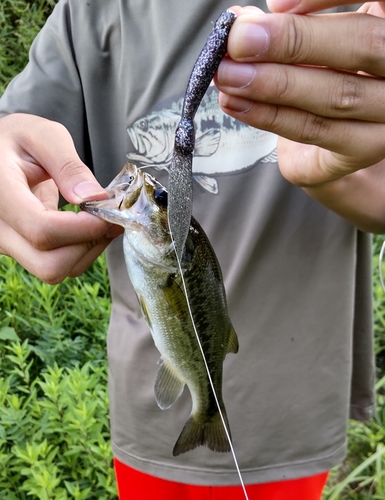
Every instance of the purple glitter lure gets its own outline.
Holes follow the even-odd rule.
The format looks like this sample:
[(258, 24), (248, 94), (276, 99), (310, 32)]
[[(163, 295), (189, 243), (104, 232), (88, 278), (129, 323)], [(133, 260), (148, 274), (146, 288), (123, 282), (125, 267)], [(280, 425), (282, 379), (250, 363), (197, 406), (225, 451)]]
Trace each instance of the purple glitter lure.
[(184, 100), (181, 119), (176, 130), (173, 155), (170, 167), (169, 180), (168, 220), (177, 255), (181, 261), (183, 250), (190, 226), (193, 200), (192, 187), (192, 163), (195, 140), (195, 129), (193, 120), (203, 97), (213, 78), (221, 61), (227, 52), (227, 42), (230, 29), (236, 18), (235, 13), (227, 9), (218, 18), (193, 68), (187, 87)]

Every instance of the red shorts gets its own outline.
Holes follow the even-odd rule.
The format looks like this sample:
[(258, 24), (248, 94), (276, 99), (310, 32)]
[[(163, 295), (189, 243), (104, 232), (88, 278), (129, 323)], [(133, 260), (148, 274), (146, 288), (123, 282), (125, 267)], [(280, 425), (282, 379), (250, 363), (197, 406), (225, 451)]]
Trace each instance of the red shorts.
[[(189, 485), (161, 479), (135, 470), (114, 459), (115, 470), (120, 500), (229, 500), (246, 500), (241, 486), (205, 486)], [(328, 477), (328, 471), (319, 475), (292, 480), (245, 486), (249, 500), (321, 500), (322, 492)]]

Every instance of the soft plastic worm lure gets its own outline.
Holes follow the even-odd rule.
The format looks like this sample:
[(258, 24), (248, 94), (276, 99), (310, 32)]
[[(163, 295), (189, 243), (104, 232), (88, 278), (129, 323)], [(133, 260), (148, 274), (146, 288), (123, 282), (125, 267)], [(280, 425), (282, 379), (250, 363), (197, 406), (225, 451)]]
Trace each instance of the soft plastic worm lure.
[(192, 163), (195, 140), (195, 129), (193, 120), (203, 97), (213, 78), (221, 61), (227, 52), (227, 42), (230, 29), (236, 18), (235, 13), (230, 10), (226, 10), (218, 18), (192, 70), (185, 94), (181, 119), (176, 130), (173, 154), (169, 174), (169, 193), (168, 220), (177, 255), (181, 259), (191, 220), (193, 199), (192, 176)]

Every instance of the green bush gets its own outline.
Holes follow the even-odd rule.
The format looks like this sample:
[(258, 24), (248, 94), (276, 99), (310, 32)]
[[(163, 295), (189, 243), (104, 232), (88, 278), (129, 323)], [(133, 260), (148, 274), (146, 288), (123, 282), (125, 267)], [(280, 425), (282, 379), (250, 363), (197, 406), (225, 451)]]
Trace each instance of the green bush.
[(34, 38), (47, 17), (50, 13), (57, 0), (1, 0), (0, 6), (0, 95), (2, 94), (7, 84), (15, 75), (21, 71), (26, 64), (28, 59), (28, 50)]
[(117, 498), (109, 436), (107, 388), (107, 368), (105, 338), (110, 308), (110, 297), (104, 257), (100, 257), (81, 279), (68, 279), (58, 285), (52, 286), (44, 284), (24, 270), (10, 258), (2, 256), (0, 260), (0, 499), (110, 499)]
[[(379, 273), (379, 258), (383, 241), (384, 241), (384, 236), (375, 236), (373, 247), (373, 296), (375, 323), (375, 350), (379, 375), (379, 377), (385, 374), (385, 293), (381, 285)], [(382, 265), (382, 273), (385, 277), (385, 262)]]
[[(0, 257), (0, 499), (12, 500), (17, 499), (112, 499), (117, 497), (109, 438), (108, 405), (106, 387), (107, 372), (105, 342), (110, 306), (108, 281), (104, 257), (100, 258), (81, 279), (67, 280), (59, 285), (50, 286), (36, 279), (7, 257)], [(0, 5), (0, 95), (9, 82), (27, 63), (29, 46), (54, 6), (56, 0), (1, 0)]]
[[(324, 495), (324, 500), (365, 500), (369, 499), (378, 500), (385, 500), (385, 294), (381, 286), (379, 276), (379, 256), (384, 236), (375, 236), (373, 247), (373, 287), (375, 330), (375, 349), (377, 361), (377, 405), (375, 417), (370, 421), (365, 423), (353, 421), (349, 422), (349, 451), (348, 456), (344, 463), (332, 471), (330, 479)], [(385, 264), (383, 268), (385, 275)]]
[(330, 479), (324, 495), (324, 500), (365, 500), (369, 499), (378, 500), (385, 500), (385, 375), (377, 384), (378, 393), (376, 415), (370, 422), (366, 423), (351, 421), (349, 425), (349, 455), (343, 464), (335, 468), (331, 473)]

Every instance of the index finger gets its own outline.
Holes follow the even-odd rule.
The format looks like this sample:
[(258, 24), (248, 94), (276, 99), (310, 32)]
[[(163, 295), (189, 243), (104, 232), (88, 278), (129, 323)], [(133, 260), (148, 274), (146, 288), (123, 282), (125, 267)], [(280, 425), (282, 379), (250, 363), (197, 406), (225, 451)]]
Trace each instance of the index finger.
[[(267, 0), (267, 6), (271, 12), (289, 12), (301, 14), (310, 13), (337, 7), (352, 5), (352, 2), (348, 0)], [(357, 4), (357, 7), (361, 4)]]
[(377, 76), (385, 76), (385, 21), (380, 18), (365, 14), (357, 13), (347, 13), (301, 16), (293, 14), (259, 14), (247, 11), (237, 18), (230, 32), (228, 44), (228, 52), (231, 58), (237, 61), (250, 62), (268, 61), (289, 64), (300, 64), (322, 66), (326, 66), (354, 72), (362, 71)]

